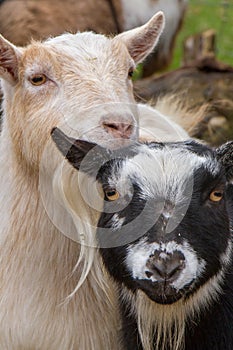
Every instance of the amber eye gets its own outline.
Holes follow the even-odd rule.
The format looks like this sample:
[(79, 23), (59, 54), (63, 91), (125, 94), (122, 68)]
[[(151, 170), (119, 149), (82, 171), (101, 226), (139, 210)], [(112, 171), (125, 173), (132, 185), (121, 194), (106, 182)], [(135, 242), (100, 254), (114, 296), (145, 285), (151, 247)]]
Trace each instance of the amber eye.
[(38, 74), (36, 75), (35, 75), (29, 79), (32, 85), (38, 86), (42, 85), (47, 81), (47, 77), (43, 74)]
[(120, 195), (119, 196), (119, 192), (114, 189), (110, 190), (105, 191), (106, 196), (108, 200), (113, 201), (117, 200), (118, 199)]
[(128, 72), (128, 77), (131, 78), (132, 78), (134, 73), (134, 69), (132, 68), (130, 68)]
[(215, 190), (211, 192), (209, 198), (211, 201), (215, 202), (219, 202), (223, 197), (223, 191), (221, 190)]

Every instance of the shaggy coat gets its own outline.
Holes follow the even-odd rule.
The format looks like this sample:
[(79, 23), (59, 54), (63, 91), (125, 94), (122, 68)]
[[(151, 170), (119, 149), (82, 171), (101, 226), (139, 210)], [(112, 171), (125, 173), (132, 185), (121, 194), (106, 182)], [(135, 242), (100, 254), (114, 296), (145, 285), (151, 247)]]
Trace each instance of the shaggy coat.
[[(101, 260), (94, 249), (84, 250), (85, 246), (78, 243), (83, 240), (87, 244), (94, 235), (91, 223), (97, 224), (99, 213), (95, 210), (89, 208), (77, 188), (77, 175), (70, 165), (62, 166), (62, 158), (50, 138), (51, 129), (58, 125), (67, 131), (96, 142), (112, 142), (118, 137), (117, 147), (125, 140), (137, 138), (135, 107), (132, 90), (131, 73), (137, 63), (144, 59), (154, 47), (163, 28), (163, 13), (159, 13), (145, 25), (111, 39), (91, 33), (66, 34), (43, 42), (34, 42), (25, 48), (18, 48), (0, 36), (0, 74), (4, 97), (3, 106), (3, 123), (0, 141), (0, 191), (1, 195), (0, 232), (0, 349), (9, 350), (99, 350), (108, 349), (119, 350), (118, 334), (119, 326), (115, 300), (114, 289), (109, 287), (109, 278), (101, 269)], [(78, 221), (77, 216), (83, 219)]]

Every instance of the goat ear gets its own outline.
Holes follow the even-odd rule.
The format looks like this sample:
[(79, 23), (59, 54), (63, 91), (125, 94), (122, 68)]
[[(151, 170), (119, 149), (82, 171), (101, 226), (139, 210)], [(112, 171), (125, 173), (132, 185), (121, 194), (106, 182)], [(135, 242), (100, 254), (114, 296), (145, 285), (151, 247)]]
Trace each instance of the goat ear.
[(63, 155), (72, 165), (75, 168), (79, 170), (82, 161), (89, 151), (94, 148), (97, 144), (82, 140), (77, 140), (73, 138), (69, 137), (65, 134), (58, 128), (57, 129), (56, 127), (52, 129), (51, 134), (52, 138), (56, 145), (58, 149)]
[(124, 41), (132, 58), (133, 58), (136, 63), (142, 62), (152, 51), (158, 42), (160, 36), (164, 28), (165, 22), (164, 14), (160, 11), (153, 16), (147, 23), (140, 27), (119, 34), (116, 38)]
[(18, 65), (19, 59), (21, 55), (20, 49), (15, 46), (8, 41), (2, 36), (0, 34), (0, 78), (2, 78), (7, 81), (12, 85), (13, 85), (17, 82), (18, 78)]
[(216, 151), (218, 160), (221, 162), (224, 167), (226, 172), (226, 176), (228, 181), (233, 181), (233, 141), (230, 141), (226, 143), (217, 148)]

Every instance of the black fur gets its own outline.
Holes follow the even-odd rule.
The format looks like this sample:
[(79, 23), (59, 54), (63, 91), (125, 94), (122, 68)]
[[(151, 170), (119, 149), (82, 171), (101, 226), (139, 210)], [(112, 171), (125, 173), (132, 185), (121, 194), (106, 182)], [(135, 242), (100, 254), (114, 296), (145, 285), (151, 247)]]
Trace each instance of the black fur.
[[(171, 149), (177, 148), (182, 152), (191, 154), (208, 159), (209, 163), (195, 167), (193, 189), (190, 202), (183, 218), (172, 231), (164, 232), (164, 217), (160, 216), (154, 224), (153, 219), (161, 198), (151, 198), (149, 203), (142, 197), (143, 189), (137, 182), (137, 168), (135, 168), (135, 176), (131, 179), (132, 187), (127, 206), (122, 209), (121, 202), (127, 198), (121, 198), (112, 204), (111, 213), (106, 210), (109, 203), (106, 195), (104, 208), (98, 224), (97, 236), (100, 246), (100, 251), (105, 266), (118, 287), (119, 293), (119, 302), (122, 320), (122, 340), (126, 350), (143, 350), (139, 334), (136, 317), (132, 311), (130, 301), (127, 297), (129, 293), (133, 300), (138, 290), (142, 290), (154, 305), (159, 304), (172, 304), (179, 300), (188, 303), (194, 295), (221, 272), (224, 278), (215, 280), (219, 288), (218, 297), (211, 300), (199, 309), (200, 311), (185, 319), (184, 350), (233, 350), (233, 261), (232, 250), (227, 261), (222, 259), (232, 239), (233, 213), (233, 185), (228, 182), (232, 180), (233, 163), (232, 159), (233, 141), (215, 150), (191, 140), (186, 142), (165, 144), (161, 143), (152, 143), (145, 145), (151, 152), (155, 148), (162, 151), (165, 146)], [(186, 241), (194, 252), (198, 262), (204, 261), (205, 265), (202, 272), (174, 293), (172, 289), (165, 292), (163, 282), (158, 279), (154, 281), (149, 278), (142, 279), (134, 278), (126, 263), (126, 259), (130, 249), (140, 242), (142, 237), (148, 246), (154, 242), (161, 244), (174, 241), (179, 245)], [(126, 152), (120, 152), (117, 157), (113, 156), (111, 160), (102, 165), (97, 174), (96, 178), (102, 185), (104, 192), (113, 184), (108, 182), (113, 174), (120, 174), (125, 165), (124, 161), (141, 151), (140, 145), (137, 145), (128, 157)], [(68, 158), (66, 155), (67, 147), (62, 151), (65, 138), (58, 132), (54, 140), (60, 150), (75, 168), (80, 169), (80, 163), (85, 154), (86, 142), (83, 146), (81, 141), (75, 142), (71, 139), (68, 143), (72, 145)], [(223, 197), (219, 202), (210, 200), (210, 193), (215, 189), (223, 191)], [(112, 221), (115, 212), (119, 219), (124, 218), (124, 224), (114, 229)], [(129, 229), (127, 225), (140, 216), (147, 205), (147, 211), (138, 224)], [(163, 350), (175, 350), (167, 344)], [(156, 345), (154, 337), (154, 347), (160, 348), (160, 343)], [(165, 206), (169, 207), (170, 203), (165, 201)], [(105, 233), (101, 228), (108, 228)], [(147, 225), (149, 229), (144, 232)], [(215, 167), (219, 170), (212, 171)]]
[[(187, 239), (192, 248), (206, 261), (208, 267), (203, 275), (195, 284), (193, 288), (181, 291), (182, 298), (187, 300), (203, 285), (217, 274), (221, 269), (220, 255), (226, 251), (228, 242), (231, 238), (230, 226), (233, 215), (233, 186), (228, 184), (223, 169), (214, 176), (206, 168), (201, 168), (196, 171), (194, 179), (194, 189), (190, 205), (184, 219), (171, 235), (177, 236), (178, 232)], [(185, 350), (233, 350), (233, 261), (231, 256), (231, 265), (226, 269), (221, 287), (222, 291), (217, 299), (205, 307), (191, 319), (187, 319), (185, 331)], [(153, 294), (154, 285), (148, 286), (148, 282), (134, 280), (127, 269), (125, 262), (128, 244), (120, 247), (105, 249), (100, 249), (105, 266), (120, 288), (122, 284), (134, 294), (138, 288), (144, 290), (151, 300), (157, 301)], [(125, 300), (124, 291), (119, 295), (122, 320), (122, 334), (126, 350), (143, 350), (138, 332), (136, 319), (132, 314), (129, 306)], [(132, 219), (132, 215), (139, 214), (143, 208), (143, 204), (138, 200), (137, 195), (139, 189), (135, 186), (133, 199), (127, 208), (122, 212), (118, 213), (119, 217), (127, 216), (126, 225)], [(224, 199), (219, 203), (209, 203), (208, 196), (215, 187), (224, 189)], [(159, 241), (160, 224), (159, 220), (145, 235), (148, 242)], [(103, 213), (99, 222), (100, 227), (110, 222), (111, 215)], [(208, 148), (204, 148), (204, 154), (214, 153)], [(197, 150), (199, 155), (203, 146), (198, 145)], [(166, 303), (175, 302), (175, 298), (170, 301), (167, 299)], [(173, 350), (167, 345), (166, 350)], [(151, 210), (151, 216), (156, 206)], [(190, 151), (195, 152), (194, 148)]]

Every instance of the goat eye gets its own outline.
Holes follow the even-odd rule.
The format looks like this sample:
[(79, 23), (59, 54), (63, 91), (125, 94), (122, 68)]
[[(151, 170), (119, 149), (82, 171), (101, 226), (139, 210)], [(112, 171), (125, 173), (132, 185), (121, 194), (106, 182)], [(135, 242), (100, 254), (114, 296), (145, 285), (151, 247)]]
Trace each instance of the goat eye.
[(108, 200), (113, 201), (117, 200), (119, 197), (120, 196), (118, 191), (117, 191), (113, 189), (114, 190), (107, 190), (105, 193)]
[(209, 199), (213, 202), (219, 202), (223, 197), (223, 191), (221, 190), (215, 190), (211, 192), (209, 196)]
[(128, 72), (128, 77), (131, 78), (133, 77), (134, 69), (132, 68), (130, 68)]
[(47, 81), (47, 77), (43, 74), (38, 74), (36, 75), (35, 75), (29, 79), (32, 85), (38, 86), (42, 85)]

